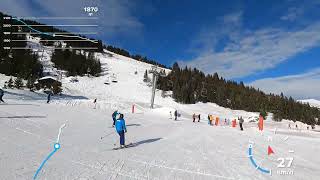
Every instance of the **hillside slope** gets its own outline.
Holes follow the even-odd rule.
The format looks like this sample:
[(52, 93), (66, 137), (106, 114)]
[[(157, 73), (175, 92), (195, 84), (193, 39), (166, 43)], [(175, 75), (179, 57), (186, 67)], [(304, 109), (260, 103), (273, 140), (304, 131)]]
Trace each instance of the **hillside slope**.
[(305, 103), (309, 103), (310, 106), (320, 108), (320, 101), (319, 100), (311, 99), (307, 99), (303, 100), (297, 100), (300, 102)]

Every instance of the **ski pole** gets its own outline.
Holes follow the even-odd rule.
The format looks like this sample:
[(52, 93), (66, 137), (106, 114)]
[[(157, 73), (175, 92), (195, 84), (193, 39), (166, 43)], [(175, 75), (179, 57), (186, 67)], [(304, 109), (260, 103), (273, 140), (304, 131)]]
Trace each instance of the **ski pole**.
[(101, 137), (101, 140), (106, 137), (114, 133), (114, 132), (107, 134)]

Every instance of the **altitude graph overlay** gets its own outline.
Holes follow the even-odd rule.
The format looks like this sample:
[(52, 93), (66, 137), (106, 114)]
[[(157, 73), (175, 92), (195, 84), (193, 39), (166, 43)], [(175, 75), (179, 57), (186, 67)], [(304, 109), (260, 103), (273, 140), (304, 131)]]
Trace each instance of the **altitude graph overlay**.
[(1, 20), (2, 33), (3, 39), (2, 48), (9, 51), (21, 49), (27, 49), (40, 50), (48, 48), (55, 49), (91, 50), (96, 51), (102, 48), (102, 42), (90, 38), (97, 37), (99, 27), (98, 23), (99, 19), (98, 15), (99, 7), (82, 7), (83, 15), (74, 17), (49, 17), (35, 17), (21, 16), (17, 17), (4, 15)]

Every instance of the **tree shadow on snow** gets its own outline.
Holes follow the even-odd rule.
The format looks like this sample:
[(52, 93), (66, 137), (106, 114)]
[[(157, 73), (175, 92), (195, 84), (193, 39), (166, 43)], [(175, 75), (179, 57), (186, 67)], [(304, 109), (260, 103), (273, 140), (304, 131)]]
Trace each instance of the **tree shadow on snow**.
[(41, 105), (31, 104), (21, 104), (13, 103), (15, 104), (9, 103), (11, 104), (5, 103), (0, 103), (0, 105), (10, 106), (10, 105), (14, 106), (13, 105), (17, 106), (15, 105), (22, 106), (39, 106)]
[(63, 94), (61, 95), (55, 95), (54, 98), (57, 99), (70, 99), (75, 100), (73, 99), (84, 100), (88, 100), (88, 98), (84, 96), (76, 96)]
[(0, 119), (3, 118), (13, 118), (11, 119), (18, 118), (46, 118), (46, 116), (7, 116), (5, 117), (0, 117)]
[[(13, 92), (5, 91), (5, 94), (21, 97), (23, 97), (29, 100), (47, 100), (47, 94), (43, 94), (36, 92), (30, 92), (35, 96), (28, 95), (23, 93)], [(88, 98), (84, 96), (78, 96), (63, 94), (59, 95), (56, 95), (52, 96), (52, 99), (58, 99), (67, 100), (71, 99), (72, 100), (76, 99), (81, 100), (87, 100)]]

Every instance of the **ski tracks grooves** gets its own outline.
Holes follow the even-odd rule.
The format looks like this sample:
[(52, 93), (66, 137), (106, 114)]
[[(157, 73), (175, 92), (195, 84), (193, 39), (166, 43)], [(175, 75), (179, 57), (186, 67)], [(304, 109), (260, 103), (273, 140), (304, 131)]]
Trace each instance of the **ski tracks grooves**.
[(121, 171), (123, 168), (125, 164), (125, 161), (123, 160), (121, 165), (117, 172), (116, 173), (114, 178), (112, 179), (115, 180), (118, 176), (118, 175)]
[[(120, 169), (119, 167), (115, 173), (112, 168), (108, 169), (105, 169), (106, 166), (104, 165), (98, 166), (83, 162), (77, 161), (70, 161), (75, 164), (84, 166), (93, 170), (99, 174), (101, 174), (109, 176), (109, 179), (107, 180), (112, 180), (116, 179), (119, 176), (128, 177), (126, 178), (141, 180), (146, 180), (146, 178), (141, 176), (139, 177), (138, 177), (135, 175), (129, 175), (131, 174), (121, 172), (123, 168), (125, 165), (125, 160), (117, 160), (117, 161), (113, 166), (113, 167), (117, 167), (120, 163)], [(76, 178), (77, 179), (81, 178), (81, 174)], [(93, 175), (92, 177), (94, 177)]]
[(231, 177), (227, 177), (219, 175), (212, 174), (199, 172), (183, 169), (179, 168), (175, 168), (167, 166), (154, 163), (150, 163), (143, 161), (132, 159), (128, 159), (128, 161), (139, 163), (155, 167), (159, 168), (168, 169), (174, 171), (178, 171), (187, 173), (192, 174), (207, 176), (209, 176), (217, 178), (228, 179), (233, 180), (235, 179)]

